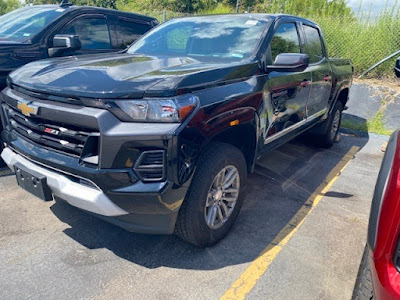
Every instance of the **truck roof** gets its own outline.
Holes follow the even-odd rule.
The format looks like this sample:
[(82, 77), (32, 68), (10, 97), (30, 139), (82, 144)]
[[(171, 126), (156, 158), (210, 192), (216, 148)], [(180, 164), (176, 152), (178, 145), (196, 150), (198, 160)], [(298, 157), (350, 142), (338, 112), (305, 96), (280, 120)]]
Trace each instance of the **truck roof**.
[(69, 5), (71, 4), (63, 5), (50, 4), (46, 5), (33, 5), (36, 7), (51, 7), (55, 9), (60, 8), (58, 9), (63, 9), (71, 11), (74, 10), (93, 10), (107, 12), (129, 17), (134, 17), (140, 19), (142, 19), (148, 21), (158, 21), (156, 18), (136, 13), (121, 11), (113, 9), (99, 7), (89, 6), (85, 6)]
[(249, 17), (250, 16), (254, 17), (258, 19), (275, 20), (284, 17), (292, 18), (305, 23), (312, 24), (316, 26), (318, 26), (316, 23), (308, 19), (293, 15), (285, 14), (276, 14), (256, 13), (244, 13), (240, 14), (221, 14), (203, 15), (199, 15), (180, 17), (184, 19), (189, 18), (203, 18), (205, 17), (210, 18), (214, 17), (217, 18), (222, 15), (223, 16), (230, 16), (234, 18), (237, 17), (241, 17), (245, 16)]

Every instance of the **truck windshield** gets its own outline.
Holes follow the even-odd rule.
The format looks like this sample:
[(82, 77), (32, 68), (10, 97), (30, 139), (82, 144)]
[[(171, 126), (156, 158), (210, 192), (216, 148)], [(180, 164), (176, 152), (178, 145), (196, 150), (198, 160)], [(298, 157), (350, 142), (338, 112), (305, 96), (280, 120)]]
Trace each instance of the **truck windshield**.
[(264, 31), (270, 22), (264, 18), (256, 18), (252, 15), (244, 16), (236, 16), (227, 15), (223, 16), (196, 17), (171, 20), (153, 30), (141, 38), (128, 49), (128, 53), (133, 54), (178, 56), (187, 56), (192, 57), (201, 61), (236, 61), (248, 58), (254, 51)]
[(42, 30), (50, 23), (62, 14), (66, 10), (52, 6), (32, 6), (30, 7), (25, 7), (6, 14), (0, 17), (0, 41), (25, 42), (31, 39), (31, 38)]

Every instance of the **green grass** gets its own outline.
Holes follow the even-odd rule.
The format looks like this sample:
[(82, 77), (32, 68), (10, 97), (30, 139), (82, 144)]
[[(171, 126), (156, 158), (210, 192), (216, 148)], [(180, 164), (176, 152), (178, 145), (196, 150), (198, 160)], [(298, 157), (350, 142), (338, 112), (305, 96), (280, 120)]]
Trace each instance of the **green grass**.
[(365, 123), (361, 124), (357, 124), (352, 122), (349, 120), (342, 120), (341, 127), (351, 129), (364, 132), (368, 132), (375, 133), (383, 135), (391, 135), (393, 131), (386, 128), (383, 123), (383, 113), (382, 111), (378, 111), (376, 115), (370, 120), (369, 120)]
[(359, 131), (368, 132), (368, 127), (366, 123), (361, 124), (357, 124), (352, 122), (349, 120), (342, 120), (341, 125), (341, 127), (355, 130)]
[(393, 131), (390, 130), (385, 127), (383, 123), (383, 113), (382, 111), (378, 111), (378, 112), (372, 119), (367, 122), (368, 131), (371, 132), (384, 135), (391, 135)]
[(221, 3), (218, 3), (216, 7), (210, 9), (206, 9), (199, 12), (199, 14), (209, 15), (212, 14), (225, 14), (234, 13), (235, 11), (233, 7), (225, 5)]

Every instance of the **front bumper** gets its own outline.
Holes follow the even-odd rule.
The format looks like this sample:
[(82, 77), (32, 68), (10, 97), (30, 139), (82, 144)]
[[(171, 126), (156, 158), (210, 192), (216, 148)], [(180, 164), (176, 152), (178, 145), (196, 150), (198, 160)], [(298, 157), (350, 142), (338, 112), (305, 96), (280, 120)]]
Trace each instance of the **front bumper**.
[[(94, 214), (131, 231), (143, 233), (164, 234), (173, 233), (178, 212), (187, 191), (189, 183), (181, 184), (177, 183), (177, 161), (178, 137), (176, 133), (179, 124), (147, 124), (121, 122), (108, 111), (95, 108), (71, 105), (55, 101), (39, 100), (7, 88), (1, 93), (2, 116), (4, 127), (1, 136), (5, 146), (2, 156), (12, 170), (17, 162), (45, 176), (55, 199), (62, 199), (72, 205)], [(98, 146), (98, 164), (87, 163), (78, 155), (74, 155), (43, 145), (16, 131), (4, 112), (4, 108), (17, 110), (17, 101), (29, 101), (40, 107), (33, 119), (48, 120), (50, 124), (59, 123), (72, 128), (88, 128), (97, 134)], [(143, 181), (136, 171), (135, 164), (141, 153), (151, 150), (165, 151), (165, 176), (158, 181), (152, 182)]]
[(47, 183), (54, 197), (58, 197), (66, 201), (70, 204), (81, 209), (105, 216), (118, 216), (128, 214), (127, 212), (116, 205), (100, 190), (94, 186), (94, 187), (85, 186), (71, 180), (67, 177), (59, 173), (52, 171), (32, 162), (8, 148), (5, 148), (2, 153), (1, 157), (11, 170), (14, 170), (14, 166), (18, 163), (22, 164), (30, 170), (45, 176), (47, 180)]
[[(187, 190), (185, 187), (177, 188), (173, 188), (167, 183), (156, 185), (152, 184), (145, 187), (141, 184), (118, 190), (111, 193), (124, 199), (130, 211), (125, 210), (114, 203), (107, 194), (90, 181), (93, 185), (82, 184), (70, 179), (77, 176), (69, 174), (53, 169), (31, 160), (18, 153), (7, 146), (0, 155), (12, 171), (17, 163), (23, 165), (30, 170), (45, 176), (49, 187), (53, 195), (55, 200), (63, 200), (67, 202), (71, 205), (93, 214), (98, 217), (132, 232), (154, 234), (173, 234), (179, 209)], [(82, 178), (87, 182), (87, 178)]]

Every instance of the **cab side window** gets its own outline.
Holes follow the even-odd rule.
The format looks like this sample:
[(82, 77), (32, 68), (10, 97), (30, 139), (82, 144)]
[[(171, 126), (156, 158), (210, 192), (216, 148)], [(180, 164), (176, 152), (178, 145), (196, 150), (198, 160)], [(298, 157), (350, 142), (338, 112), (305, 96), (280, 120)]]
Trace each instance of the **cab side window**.
[(299, 38), (296, 25), (293, 23), (284, 23), (278, 27), (272, 39), (270, 44), (271, 50), (272, 62), (274, 62), (278, 54), (285, 53), (301, 53), (300, 44)]
[(79, 36), (83, 50), (106, 49), (111, 49), (111, 42), (110, 37), (109, 30), (106, 19), (102, 18), (81, 18), (74, 21), (65, 28), (62, 33), (67, 34), (75, 35)]
[(322, 45), (322, 40), (320, 36), (319, 31), (318, 29), (310, 26), (304, 25), (304, 29), (306, 41), (306, 54), (308, 54), (310, 58), (310, 63), (315, 63), (320, 61), (324, 56)]
[(135, 20), (132, 20), (124, 18), (119, 18), (118, 23), (116, 26), (118, 37), (118, 44), (119, 48), (124, 49), (135, 41), (145, 33), (151, 29), (151, 25), (137, 22), (136, 23)]

